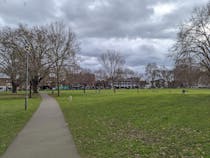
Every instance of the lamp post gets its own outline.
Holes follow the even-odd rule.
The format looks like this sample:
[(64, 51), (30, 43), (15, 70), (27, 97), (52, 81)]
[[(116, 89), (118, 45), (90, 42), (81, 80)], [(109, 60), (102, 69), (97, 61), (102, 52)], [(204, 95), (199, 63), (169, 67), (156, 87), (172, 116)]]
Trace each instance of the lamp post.
[(28, 82), (29, 78), (28, 80), (29, 76), (29, 69), (28, 71), (29, 67), (29, 58), (28, 60), (29, 56), (29, 53), (30, 47), (27, 46), (25, 47), (26, 51), (26, 80), (25, 87), (26, 85), (25, 89), (26, 87), (25, 92), (25, 110), (27, 110), (28, 106)]

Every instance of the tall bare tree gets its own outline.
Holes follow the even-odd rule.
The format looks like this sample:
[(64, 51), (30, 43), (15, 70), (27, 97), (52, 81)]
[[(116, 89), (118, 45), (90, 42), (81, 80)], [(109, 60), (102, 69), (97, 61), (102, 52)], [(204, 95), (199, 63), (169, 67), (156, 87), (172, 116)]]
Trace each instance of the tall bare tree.
[(17, 92), (17, 86), (21, 85), (24, 81), (24, 71), (25, 73), (24, 66), (25, 68), (24, 56), (22, 59), (21, 52), (25, 50), (23, 49), (21, 49), (18, 44), (17, 39), (19, 36), (19, 32), (15, 31), (15, 30), (8, 27), (3, 29), (2, 29), (0, 33), (0, 65), (1, 71), (9, 76), (11, 81), (12, 87), (12, 92), (15, 93)]
[(174, 78), (176, 82), (176, 86), (181, 87), (190, 87), (198, 85), (199, 79), (201, 75), (200, 65), (196, 63), (195, 62), (192, 58), (185, 58), (177, 60), (175, 65), (174, 72)]
[(112, 88), (115, 93), (116, 91), (114, 85), (115, 80), (117, 79), (119, 70), (123, 67), (125, 63), (125, 61), (124, 57), (120, 54), (121, 53), (115, 50), (107, 50), (105, 53), (101, 54), (100, 58), (99, 56), (99, 61), (101, 64), (109, 79), (110, 79)]
[(102, 87), (102, 89), (105, 88), (105, 83), (104, 85), (105, 81), (106, 77), (107, 79), (106, 74), (106, 72), (102, 69), (98, 69), (100, 70), (97, 70), (94, 72), (96, 80), (95, 85), (95, 87), (98, 93), (100, 93), (101, 89)]
[(167, 85), (164, 86), (167, 86), (168, 88), (172, 86), (171, 84), (174, 80), (174, 71), (167, 68), (168, 67), (162, 66), (159, 71), (160, 73), (160, 78), (161, 78), (165, 81)]
[(133, 82), (136, 84), (137, 92), (139, 92), (139, 89), (143, 87), (144, 85), (144, 81), (141, 79), (143, 79), (143, 75), (137, 72), (135, 72), (132, 78)]
[(76, 39), (75, 35), (71, 30), (71, 29), (61, 22), (54, 22), (56, 23), (52, 23), (49, 27), (49, 41), (51, 45), (52, 50), (52, 56), (51, 58), (54, 63), (54, 65), (53, 65), (56, 76), (57, 90), (57, 95), (60, 96), (60, 77), (62, 68), (64, 68), (66, 64), (67, 65), (74, 63), (75, 57), (74, 59), (76, 51), (79, 49), (78, 44), (76, 41)]
[(160, 76), (160, 72), (158, 67), (156, 63), (151, 63), (147, 64), (147, 65), (145, 69), (146, 73), (146, 75), (148, 79), (151, 83), (152, 88), (156, 87), (154, 85), (155, 79), (156, 79)]
[(177, 36), (177, 41), (173, 47), (172, 49), (174, 53), (175, 60), (178, 60), (183, 58), (187, 58), (191, 57), (192, 58), (202, 66), (210, 73), (210, 2), (205, 6), (201, 7), (194, 10), (190, 19), (181, 25), (179, 32)]
[[(24, 76), (25, 71), (25, 67), (26, 55), (28, 55), (29, 59), (29, 69), (30, 73), (29, 74), (30, 84), (32, 87), (34, 93), (38, 93), (38, 86), (41, 80), (48, 76), (51, 71), (51, 69), (56, 68), (57, 79), (59, 82), (59, 73), (62, 66), (67, 63), (67, 59), (71, 56), (75, 54), (75, 37), (71, 30), (58, 23), (54, 23), (50, 25), (29, 27), (21, 25), (17, 28), (11, 29), (12, 28), (3, 29), (1, 30), (0, 47), (0, 52), (1, 67), (7, 68), (9, 72), (16, 72), (9, 75), (14, 82), (18, 75), (19, 76)], [(9, 68), (16, 69), (18, 70), (10, 71)], [(21, 74), (14, 74), (20, 71)], [(26, 52), (26, 47), (30, 49)], [(16, 77), (12, 77), (15, 75)]]

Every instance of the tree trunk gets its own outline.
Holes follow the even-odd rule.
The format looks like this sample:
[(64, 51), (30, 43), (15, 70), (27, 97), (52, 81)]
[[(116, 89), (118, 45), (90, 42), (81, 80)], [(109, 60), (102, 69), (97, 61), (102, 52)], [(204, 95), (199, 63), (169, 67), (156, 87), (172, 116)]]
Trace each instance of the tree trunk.
[(33, 93), (38, 93), (38, 88), (39, 80), (38, 76), (35, 76), (32, 80), (32, 85)]
[(155, 88), (154, 84), (154, 80), (152, 80), (151, 83), (151, 88)]
[(60, 96), (60, 85), (58, 81), (57, 86), (57, 96)]
[(57, 77), (57, 82), (56, 80), (57, 84), (57, 96), (60, 96), (60, 82), (59, 73), (57, 69), (56, 77), (57, 75), (56, 79)]
[(29, 92), (29, 98), (32, 98), (32, 84), (30, 80), (30, 85), (29, 89), (30, 87)]
[(86, 84), (84, 84), (83, 91), (85, 95), (86, 92)]
[(114, 93), (116, 93), (116, 89), (114, 85), (114, 80), (112, 80), (112, 88)]
[(12, 83), (12, 93), (17, 93), (17, 85), (13, 80)]

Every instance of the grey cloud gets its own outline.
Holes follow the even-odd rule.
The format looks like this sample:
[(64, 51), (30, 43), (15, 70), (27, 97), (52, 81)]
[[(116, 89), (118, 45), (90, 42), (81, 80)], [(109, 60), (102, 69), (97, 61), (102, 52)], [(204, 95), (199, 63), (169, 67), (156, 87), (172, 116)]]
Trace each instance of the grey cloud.
[[(188, 16), (191, 11), (193, 7), (199, 4), (203, 4), (205, 2), (198, 2), (196, 3), (192, 1), (186, 0), (186, 2), (182, 2), (181, 0), (174, 1), (160, 0), (149, 0), (151, 1), (143, 0), (134, 0), (127, 2), (123, 0), (105, 0), (95, 1), (91, 0), (83, 1), (76, 0), (78, 1), (68, 1), (64, 4), (62, 9), (66, 17), (69, 21), (73, 21), (72, 25), (81, 37), (101, 37), (105, 38), (118, 37), (128, 37), (157, 38), (174, 38), (176, 35), (166, 31), (166, 30), (177, 27), (184, 17)], [(173, 3), (177, 8), (171, 13), (165, 16), (160, 22), (152, 23), (150, 17), (154, 15), (154, 9), (150, 6), (153, 6), (160, 3)], [(94, 9), (90, 10), (90, 5), (95, 2), (102, 3)]]
[(142, 65), (140, 66), (147, 65), (149, 63), (154, 63), (152, 62), (158, 63), (160, 63), (156, 61), (160, 61), (160, 58), (153, 56), (148, 56), (142, 57), (138, 56), (134, 57), (130, 56), (132, 57), (128, 58), (127, 63), (128, 61), (127, 65), (133, 67), (138, 66)]
[(6, 24), (11, 25), (16, 25), (20, 23), (25, 23), (29, 25), (44, 23), (51, 21), (55, 18), (56, 8), (54, 1), (36, 0), (27, 0), (23, 1), (9, 0), (0, 0), (0, 16), (4, 21)]
[(138, 50), (139, 53), (131, 54), (133, 55), (128, 56), (127, 61), (127, 65), (130, 66), (134, 67), (139, 66), (143, 66), (149, 64), (147, 63), (152, 63), (154, 62), (158, 64), (159, 64), (163, 63), (164, 55), (161, 51), (158, 50), (160, 49), (154, 48), (156, 47), (152, 44), (154, 43), (150, 43), (150, 44), (140, 46)]
[(80, 66), (86, 69), (91, 69), (93, 71), (97, 70), (101, 67), (100, 63), (99, 63), (97, 58), (96, 57), (92, 57), (83, 55), (79, 55), (80, 59), (80, 63), (79, 61)]
[[(103, 5), (97, 9), (91, 10), (87, 7), (94, 1), (87, 1), (79, 3), (80, 2), (74, 3), (76, 2), (69, 1), (64, 5), (63, 9), (66, 14), (66, 18), (70, 21), (75, 20), (75, 24), (76, 22), (78, 31), (81, 36), (96, 37), (120, 37), (128, 35), (131, 30), (135, 30), (136, 25), (139, 25), (139, 22), (144, 22), (154, 11), (150, 8), (146, 8), (147, 4), (146, 1), (133, 0), (131, 3), (126, 3), (121, 0), (117, 0), (113, 1), (109, 0), (110, 1), (106, 1), (108, 5)], [(73, 5), (77, 5), (76, 7)]]
[[(29, 25), (36, 25), (45, 24), (57, 20), (62, 20), (68, 24), (76, 34), (81, 44), (81, 50), (78, 55), (82, 57), (81, 65), (86, 68), (97, 69), (99, 65), (97, 58), (100, 54), (108, 49), (115, 49), (120, 51), (126, 58), (127, 66), (136, 69), (142, 68), (149, 62), (157, 62), (159, 65), (164, 64), (170, 66), (170, 61), (166, 58), (166, 54), (176, 38), (177, 26), (188, 17), (195, 6), (203, 5), (210, 0), (201, 0), (197, 1), (193, 0), (134, 0), (127, 1), (123, 0), (0, 0), (0, 26), (5, 25), (15, 26), (21, 23)], [(161, 17), (156, 17), (154, 6), (159, 4), (172, 4), (175, 8)]]
[(141, 39), (121, 39), (91, 38), (87, 38), (83, 40), (82, 44), (82, 49), (80, 54), (83, 56), (85, 55), (87, 60), (89, 61), (89, 66), (91, 61), (90, 59), (91, 57), (95, 57), (95, 58), (93, 66), (96, 65), (97, 61), (97, 57), (102, 53), (111, 48), (117, 50), (122, 53), (126, 60), (126, 65), (130, 67), (136, 67), (143, 66), (151, 62), (155, 62), (159, 64), (159, 65), (164, 64), (163, 63), (168, 65), (170, 64), (166, 57), (167, 50), (169, 45), (174, 41), (170, 40), (163, 40)]

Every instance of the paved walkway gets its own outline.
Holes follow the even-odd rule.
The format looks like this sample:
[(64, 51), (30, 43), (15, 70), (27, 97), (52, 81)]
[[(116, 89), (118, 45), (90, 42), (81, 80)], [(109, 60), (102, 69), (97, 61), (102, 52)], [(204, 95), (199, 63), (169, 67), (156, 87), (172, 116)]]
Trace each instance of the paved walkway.
[(3, 158), (80, 158), (77, 152), (67, 125), (64, 120), (63, 114), (62, 113), (57, 102), (51, 97), (46, 94), (41, 94), (43, 100), (40, 106), (31, 119), (24, 128), (18, 135), (2, 157)]

